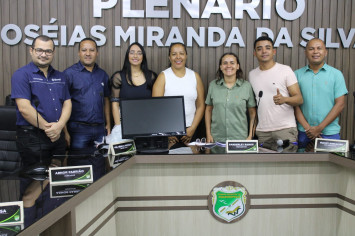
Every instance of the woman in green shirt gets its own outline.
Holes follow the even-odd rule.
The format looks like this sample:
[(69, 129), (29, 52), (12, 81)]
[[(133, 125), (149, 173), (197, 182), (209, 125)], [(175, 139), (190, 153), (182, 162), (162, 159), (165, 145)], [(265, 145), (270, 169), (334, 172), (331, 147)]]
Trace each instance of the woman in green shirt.
[[(224, 53), (219, 61), (219, 67), (216, 74), (217, 78), (210, 83), (207, 96), (205, 101), (206, 105), (205, 113), (206, 133), (207, 142), (224, 142), (227, 140), (250, 140), (253, 136), (253, 126), (256, 114), (256, 107), (255, 97), (251, 86), (249, 82), (243, 79), (243, 72), (240, 67), (239, 59), (235, 53)], [(248, 127), (247, 111), (249, 114), (249, 125)]]

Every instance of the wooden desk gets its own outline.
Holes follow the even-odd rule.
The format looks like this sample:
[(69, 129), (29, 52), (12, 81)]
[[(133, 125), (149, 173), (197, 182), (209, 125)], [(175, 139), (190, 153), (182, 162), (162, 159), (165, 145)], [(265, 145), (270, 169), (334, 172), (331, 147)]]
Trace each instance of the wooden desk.
[[(43, 232), (43, 235), (220, 235), (264, 235), (353, 235), (355, 229), (355, 161), (326, 153), (316, 154), (280, 154), (267, 153), (263, 154), (221, 154), (199, 155), (159, 155), (155, 156), (137, 155), (124, 163), (27, 229), (18, 235), (35, 235)], [(251, 199), (251, 208), (246, 216), (236, 223), (225, 224), (213, 219), (207, 208), (207, 196), (213, 187), (222, 181), (237, 181), (248, 189)]]

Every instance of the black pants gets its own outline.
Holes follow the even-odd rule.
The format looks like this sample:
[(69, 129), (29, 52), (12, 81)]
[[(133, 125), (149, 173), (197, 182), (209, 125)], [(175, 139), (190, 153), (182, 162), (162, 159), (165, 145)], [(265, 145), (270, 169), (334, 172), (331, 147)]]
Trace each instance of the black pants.
[[(27, 167), (39, 163), (42, 158), (42, 164), (49, 166), (53, 155), (64, 155), (66, 150), (66, 144), (64, 134), (62, 131), (60, 138), (55, 142), (51, 142), (43, 130), (38, 129), (32, 126), (27, 127), (17, 127), (16, 133), (17, 137), (16, 142), (18, 150), (22, 159), (22, 166)], [(67, 198), (62, 199), (58, 198), (50, 199), (49, 189), (48, 185), (35, 201), (35, 205), (29, 208), (24, 208), (25, 222), (25, 226), (28, 226), (64, 202)], [(31, 184), (33, 180), (29, 178), (20, 178), (20, 200), (22, 200), (23, 195), (30, 184)]]
[(31, 126), (27, 127), (17, 127), (16, 133), (17, 137), (16, 142), (18, 150), (22, 159), (23, 166), (29, 166), (40, 162), (41, 158), (44, 165), (49, 165), (51, 161), (53, 155), (64, 155), (66, 150), (66, 144), (63, 130), (58, 141), (53, 142), (48, 138), (44, 131)]

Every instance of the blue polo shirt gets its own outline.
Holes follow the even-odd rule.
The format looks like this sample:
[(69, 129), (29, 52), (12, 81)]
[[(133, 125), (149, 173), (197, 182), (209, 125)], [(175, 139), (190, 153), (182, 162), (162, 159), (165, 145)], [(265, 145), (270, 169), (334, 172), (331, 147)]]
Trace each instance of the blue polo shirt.
[(103, 109), (104, 100), (102, 96), (106, 97), (110, 97), (110, 92), (109, 88), (108, 83), (109, 78), (106, 72), (103, 70), (96, 64), (95, 65), (92, 72), (89, 71), (79, 62), (66, 69), (64, 72), (68, 78), (69, 89), (72, 100), (72, 111), (71, 116), (69, 121), (83, 122), (88, 123), (97, 123), (104, 124)]
[[(12, 99), (21, 98), (29, 100), (35, 109), (34, 101), (39, 100), (38, 110), (39, 114), (48, 122), (57, 122), (61, 116), (63, 103), (70, 98), (67, 82), (67, 79), (65, 74), (56, 70), (50, 65), (48, 69), (48, 78), (46, 78), (41, 70), (32, 62), (27, 65), (17, 70), (13, 75), (11, 81), (11, 95)], [(17, 107), (17, 118), (16, 125), (31, 125), (23, 117)]]
[[(309, 124), (312, 126), (317, 126), (323, 121), (335, 104), (335, 99), (344, 95), (348, 94), (343, 75), (340, 71), (326, 64), (324, 64), (322, 68), (316, 74), (307, 66), (295, 71), (298, 82), (304, 101), (300, 107), (304, 116)], [(331, 135), (340, 133), (339, 117), (337, 117), (334, 121), (327, 126), (322, 132), (325, 135)], [(305, 132), (304, 128), (298, 122), (298, 130)]]

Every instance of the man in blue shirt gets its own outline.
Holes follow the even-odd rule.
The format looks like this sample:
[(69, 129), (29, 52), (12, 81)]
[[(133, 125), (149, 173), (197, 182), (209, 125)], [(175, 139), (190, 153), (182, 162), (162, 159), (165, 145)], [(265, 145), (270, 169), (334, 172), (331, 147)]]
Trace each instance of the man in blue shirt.
[(67, 125), (66, 139), (67, 143), (71, 148), (73, 150), (93, 148), (95, 141), (101, 142), (105, 134), (105, 129), (108, 135), (111, 129), (110, 118), (110, 104), (109, 100), (110, 92), (108, 84), (108, 76), (106, 72), (100, 68), (95, 62), (98, 55), (97, 44), (92, 38), (85, 38), (80, 42), (78, 55), (80, 60), (79, 62), (66, 69), (64, 72), (68, 77), (69, 88), (73, 106), (71, 116)]
[[(17, 137), (17, 148), (21, 156), (23, 165), (28, 168), (39, 163), (43, 165), (61, 166), (61, 161), (52, 158), (53, 155), (64, 155), (66, 150), (65, 138), (63, 129), (70, 116), (71, 110), (71, 102), (68, 88), (66, 75), (64, 73), (57, 71), (50, 65), (53, 59), (55, 51), (53, 39), (43, 35), (35, 38), (29, 52), (33, 61), (17, 70), (13, 75), (11, 81), (12, 88), (11, 92), (12, 96), (16, 103), (17, 115), (17, 129), (16, 133)], [(29, 178), (20, 178), (20, 195), (24, 204), (25, 224), (26, 227), (62, 203), (66, 199), (49, 199), (49, 188), (44, 188), (37, 180), (33, 181)], [(41, 199), (45, 199), (46, 203), (44, 205), (36, 200), (42, 194)]]
[(321, 39), (314, 38), (308, 42), (305, 51), (309, 64), (295, 72), (303, 96), (304, 102), (301, 106), (295, 108), (295, 114), (298, 122), (299, 138), (299, 147), (304, 147), (312, 140), (316, 138), (340, 139), (340, 126), (338, 122), (339, 116), (345, 105), (345, 97), (348, 93), (343, 75), (340, 71), (326, 64), (325, 59), (327, 55), (327, 51), (324, 43)]
[(56, 155), (65, 154), (65, 139), (63, 129), (70, 116), (71, 110), (71, 102), (66, 77), (64, 73), (57, 71), (50, 65), (53, 59), (55, 50), (53, 40), (46, 36), (38, 36), (29, 50), (32, 60), (29, 64), (17, 70), (13, 75), (11, 81), (12, 89), (11, 94), (16, 103), (17, 109), (17, 148), (22, 158), (23, 164), (27, 166), (35, 164), (41, 161), (44, 164), (49, 165), (51, 155)]

